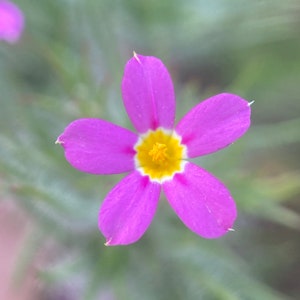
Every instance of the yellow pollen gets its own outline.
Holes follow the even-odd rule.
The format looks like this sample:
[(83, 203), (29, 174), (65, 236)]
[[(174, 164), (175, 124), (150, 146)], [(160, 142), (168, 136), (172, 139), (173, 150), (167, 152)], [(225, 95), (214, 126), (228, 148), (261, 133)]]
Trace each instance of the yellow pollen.
[(152, 157), (152, 161), (156, 163), (162, 163), (166, 160), (167, 156), (167, 146), (164, 144), (156, 142), (153, 146), (153, 148), (147, 153)]
[(187, 157), (186, 152), (186, 146), (181, 143), (181, 137), (174, 132), (165, 130), (161, 128), (154, 131), (149, 130), (146, 134), (142, 135), (136, 144), (134, 148), (136, 152), (135, 157), (135, 165), (142, 175), (147, 176), (153, 181), (161, 183), (172, 178), (177, 173), (183, 172)]

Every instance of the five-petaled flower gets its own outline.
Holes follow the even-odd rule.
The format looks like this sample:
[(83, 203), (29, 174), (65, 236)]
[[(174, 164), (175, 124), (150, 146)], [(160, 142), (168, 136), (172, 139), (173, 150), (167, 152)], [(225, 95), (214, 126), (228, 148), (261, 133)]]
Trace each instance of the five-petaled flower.
[(9, 43), (16, 43), (20, 38), (24, 28), (24, 16), (22, 12), (19, 7), (15, 4), (7, 0), (0, 0), (0, 40), (4, 40)]
[(103, 120), (90, 118), (76, 120), (69, 124), (56, 141), (64, 147), (66, 158), (71, 165), (81, 171), (94, 174), (111, 174), (131, 172), (109, 192), (100, 209), (99, 216), (99, 229), (106, 238), (106, 245), (117, 245), (135, 243), (145, 232), (153, 219), (158, 203), (161, 189), (163, 190), (169, 203), (183, 223), (192, 231), (205, 238), (218, 238), (231, 229), (236, 218), (237, 213), (235, 204), (227, 188), (217, 179), (200, 167), (189, 161), (192, 158), (212, 153), (231, 144), (246, 132), (250, 124), (250, 104), (238, 96), (225, 93), (214, 96), (198, 104), (174, 126), (175, 114), (175, 97), (172, 81), (166, 68), (158, 58), (134, 54), (126, 65), (122, 83), (122, 92), (124, 104), (129, 117), (138, 133), (136, 133)]

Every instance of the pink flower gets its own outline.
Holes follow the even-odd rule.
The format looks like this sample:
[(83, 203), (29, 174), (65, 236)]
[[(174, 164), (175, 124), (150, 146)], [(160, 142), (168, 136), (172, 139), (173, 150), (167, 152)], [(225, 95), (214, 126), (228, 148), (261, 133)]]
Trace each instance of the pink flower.
[(17, 5), (9, 1), (4, 0), (0, 0), (0, 40), (4, 40), (8, 42), (9, 43), (15, 43), (19, 40), (24, 28), (24, 17), (22, 12)]
[(174, 127), (175, 111), (175, 97), (172, 81), (166, 68), (158, 58), (135, 54), (127, 63), (122, 83), (122, 90), (124, 105), (137, 133), (131, 131), (100, 119), (81, 119), (73, 121), (58, 138), (56, 142), (63, 146), (66, 158), (71, 165), (81, 171), (94, 174), (112, 174), (130, 172), (107, 195), (101, 207), (99, 215), (99, 229), (106, 238), (106, 245), (130, 244), (137, 241), (149, 227), (157, 208), (161, 189), (163, 190), (169, 203), (183, 223), (192, 231), (205, 238), (218, 238), (231, 229), (237, 215), (236, 206), (227, 188), (217, 179), (205, 170), (189, 161), (192, 158), (212, 153), (231, 144), (245, 133), (250, 125), (250, 104), (238, 96), (225, 93), (214, 96), (198, 104)]

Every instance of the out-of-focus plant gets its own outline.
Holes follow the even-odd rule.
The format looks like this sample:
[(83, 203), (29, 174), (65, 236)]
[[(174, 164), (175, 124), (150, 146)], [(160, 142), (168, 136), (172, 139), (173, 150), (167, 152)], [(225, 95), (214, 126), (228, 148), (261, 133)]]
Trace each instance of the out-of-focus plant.
[[(179, 1), (136, 1), (92, 1), (65, 0), (45, 1), (15, 1), (26, 15), (26, 28), (21, 41), (14, 45), (0, 43), (0, 102), (0, 172), (4, 198), (9, 195), (25, 208), (35, 221), (35, 229), (28, 237), (18, 263), (17, 273), (21, 276), (25, 274), (30, 261), (43, 249), (47, 249), (54, 243), (56, 251), (49, 264), (39, 270), (39, 274), (50, 290), (66, 294), (73, 299), (283, 299), (297, 295), (299, 288), (285, 284), (293, 273), (293, 265), (299, 261), (299, 242), (296, 238), (299, 227), (299, 204), (293, 200), (299, 196), (299, 106), (298, 98), (300, 65), (299, 53), (299, 6), (297, 0), (281, 1)], [(61, 149), (53, 143), (63, 128), (74, 119), (85, 117), (104, 118), (123, 126), (131, 127), (122, 106), (119, 88), (124, 64), (133, 51), (161, 57), (169, 68), (177, 87), (178, 120), (190, 107), (209, 96), (225, 90), (255, 101), (253, 108), (252, 128), (244, 138), (221, 153), (196, 161), (201, 165), (221, 178), (231, 190), (240, 212), (234, 232), (219, 241), (202, 240), (187, 231), (162, 199), (156, 219), (144, 237), (136, 244), (129, 247), (106, 248), (97, 227), (97, 216), (101, 201), (119, 177), (94, 177), (75, 171), (66, 163)]]

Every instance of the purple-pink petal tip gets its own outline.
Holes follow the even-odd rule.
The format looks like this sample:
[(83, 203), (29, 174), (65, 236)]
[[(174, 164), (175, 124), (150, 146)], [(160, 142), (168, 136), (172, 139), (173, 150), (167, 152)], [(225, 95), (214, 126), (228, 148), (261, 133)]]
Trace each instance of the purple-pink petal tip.
[(20, 38), (22, 34), (24, 27), (24, 22), (25, 24), (23, 12), (21, 10), (17, 5), (10, 1), (6, 0), (0, 0), (0, 40), (3, 40), (9, 43), (16, 43)]

